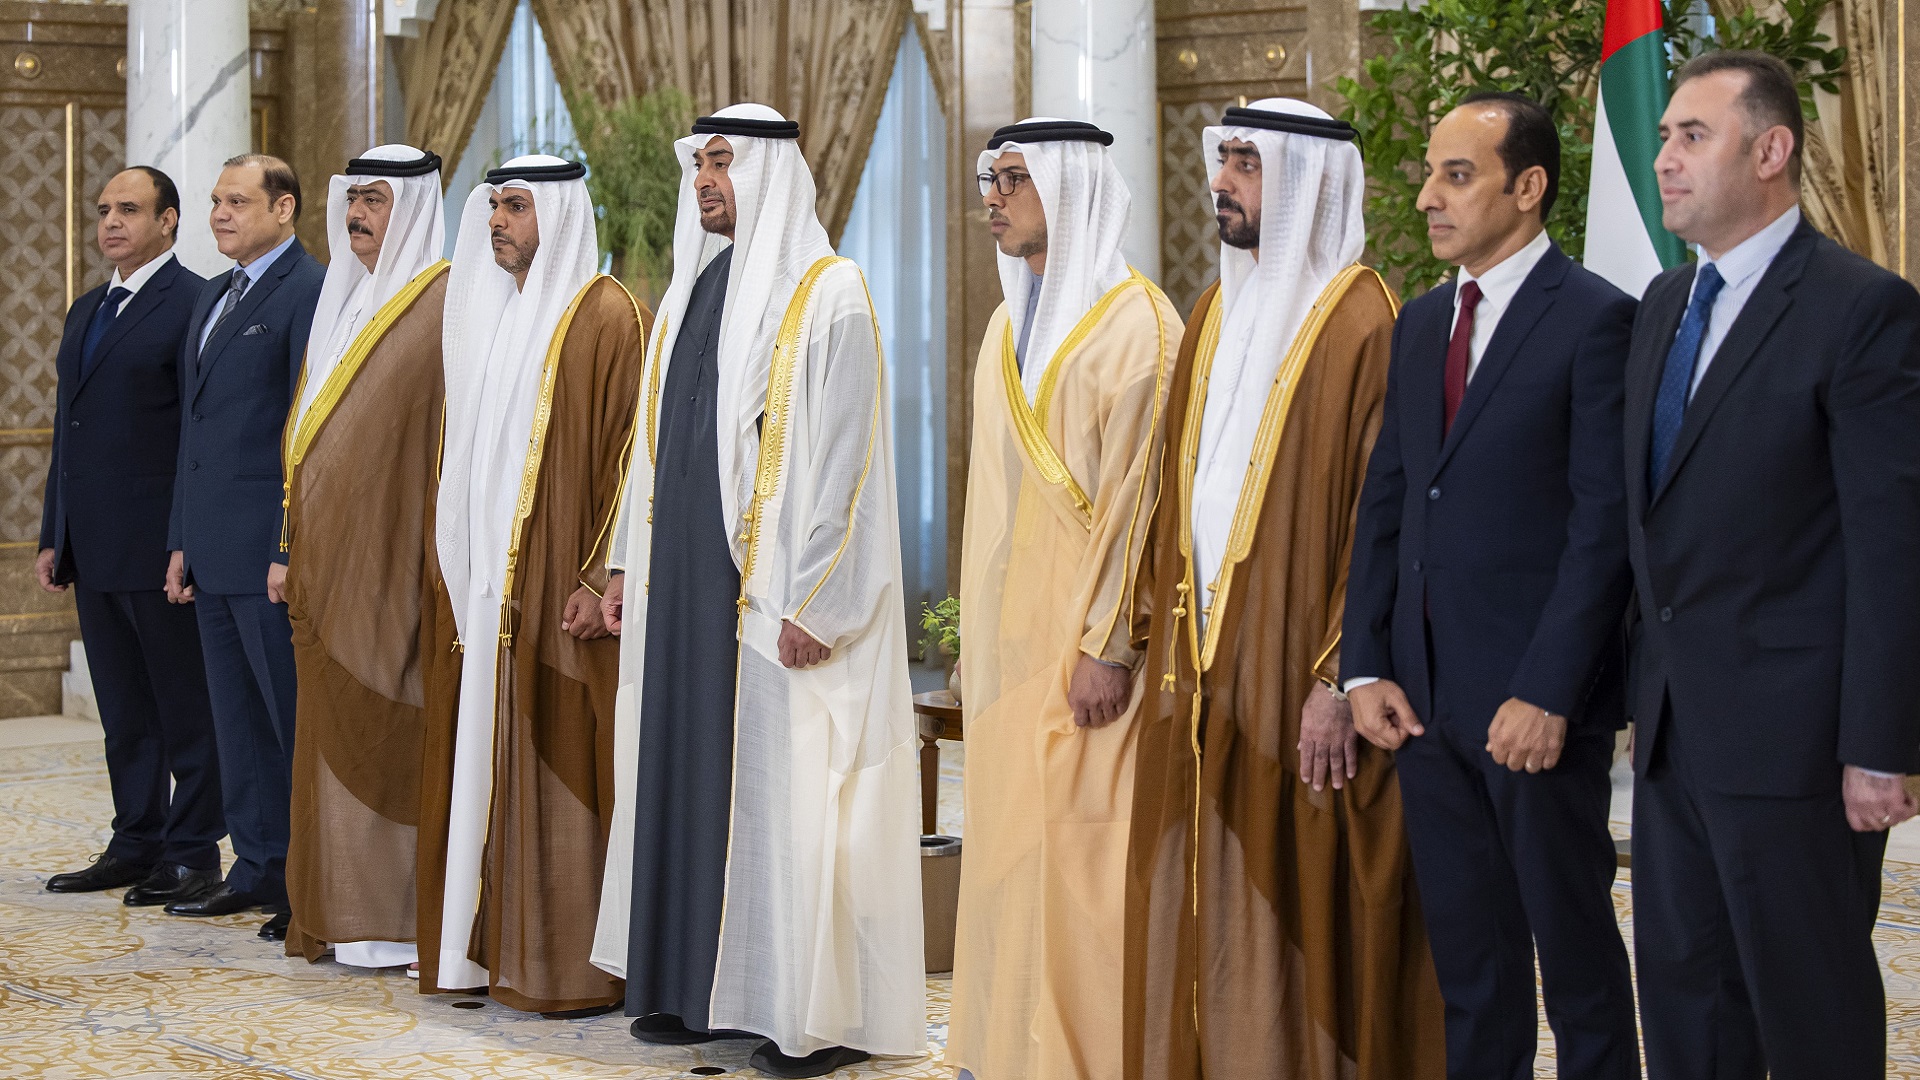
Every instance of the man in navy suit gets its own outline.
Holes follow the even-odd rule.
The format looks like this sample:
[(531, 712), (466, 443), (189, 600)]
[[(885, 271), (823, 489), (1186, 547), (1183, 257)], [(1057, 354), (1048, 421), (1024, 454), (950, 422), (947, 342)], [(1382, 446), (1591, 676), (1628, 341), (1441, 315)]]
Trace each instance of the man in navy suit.
[(68, 314), (57, 360), (58, 396), (36, 571), (41, 587), (56, 593), (72, 587), (101, 720), (115, 813), (112, 840), (90, 867), (48, 879), (51, 892), (81, 892), (131, 886), (123, 902), (139, 907), (195, 899), (218, 885), (223, 827), (218, 763), (196, 621), (190, 612), (167, 604), (164, 586), (180, 405), (177, 357), (204, 280), (181, 266), (171, 251), (179, 223), (179, 197), (173, 181), (157, 169), (137, 166), (114, 175), (98, 198), (97, 243), (116, 268), (110, 280), (76, 300)]
[(285, 161), (262, 155), (245, 155), (228, 161), (212, 193), (210, 221), (219, 249), (236, 264), (202, 290), (182, 353), (183, 412), (169, 540), (168, 597), (195, 604), (221, 760), (225, 813), (236, 856), (223, 884), (203, 898), (168, 905), (172, 915), (220, 915), (262, 905), (274, 913), (260, 936), (281, 940), (287, 927), (285, 881), (295, 709), (295, 663), (287, 610), (267, 596), (269, 566), (287, 559), (281, 548), (282, 435), (295, 392), (324, 271), (293, 235), (301, 203), (298, 179)]
[(1448, 1075), (1456, 1080), (1531, 1079), (1536, 1041), (1535, 952), (1563, 1079), (1628, 1080), (1640, 1074), (1631, 975), (1610, 899), (1616, 857), (1607, 827), (1615, 733), (1623, 724), (1620, 651), (1629, 590), (1621, 445), (1623, 376), (1635, 302), (1561, 253), (1543, 231), (1556, 194), (1560, 149), (1554, 121), (1535, 101), (1511, 93), (1471, 96), (1432, 131), (1421, 201), (1435, 255), (1461, 267), (1456, 279), (1411, 302), (1397, 319), (1384, 416), (1360, 503), (1343, 631), (1343, 677), (1359, 732), (1396, 756), (1410, 846), (1446, 1013)]
[(1798, 204), (1803, 118), (1793, 75), (1779, 60), (1756, 52), (1703, 53), (1676, 73), (1655, 164), (1667, 229), (1699, 247), (1701, 258), (1653, 280), (1636, 317), (1626, 385), (1627, 524), (1638, 606), (1632, 671), (1636, 782), (1633, 827), (1636, 952), (1649, 1076), (1655, 1080), (1852, 1080), (1886, 1075), (1886, 1005), (1872, 935), (1879, 907), (1886, 829), (1916, 812), (1903, 778), (1920, 767), (1920, 701), (1911, 678), (1920, 646), (1920, 296), (1909, 283), (1832, 242), (1802, 221)]

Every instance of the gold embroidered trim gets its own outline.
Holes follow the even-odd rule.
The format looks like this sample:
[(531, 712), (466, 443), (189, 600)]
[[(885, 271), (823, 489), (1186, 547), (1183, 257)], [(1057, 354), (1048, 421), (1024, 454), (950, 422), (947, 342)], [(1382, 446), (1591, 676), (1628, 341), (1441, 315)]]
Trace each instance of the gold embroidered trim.
[(290, 494), (295, 471), (368, 357), (391, 327), (451, 264), (443, 259), (434, 263), (413, 278), (382, 306), (356, 336), (304, 415), (299, 411), (308, 373), (304, 361), (295, 390), (292, 410), (283, 431), (283, 525), (279, 551), (288, 552), (290, 545)]
[(650, 464), (656, 463), (656, 437), (660, 380), (660, 364), (669, 321), (667, 315), (661, 315), (659, 328), (655, 335), (653, 355), (648, 367), (648, 380), (646, 392), (646, 406), (645, 425), (647, 446)]
[(815, 262), (801, 280), (783, 316), (769, 370), (768, 386), (754, 488), (747, 512), (741, 517), (747, 528), (746, 547), (741, 573), (741, 594), (737, 604), (742, 612), (746, 611), (749, 582), (752, 576), (761, 534), (761, 507), (773, 497), (779, 485), (788, 425), (793, 373), (812, 292), (820, 276), (835, 263), (843, 260), (837, 256), (827, 256)]
[[(1371, 281), (1394, 307), (1392, 295), (1376, 272), (1358, 264), (1345, 268), (1321, 292), (1293, 340), (1269, 391), (1228, 537), (1227, 549), (1206, 610), (1208, 617), (1196, 671), (1209, 670), (1217, 651), (1235, 567), (1248, 555), (1284, 428), (1305, 362), (1330, 316), (1350, 289), (1363, 279)], [(1182, 527), (1182, 550), (1187, 559), (1189, 576), (1193, 571), (1191, 531), (1192, 484), (1197, 462), (1200, 420), (1206, 401), (1207, 381), (1218, 345), (1217, 332), (1207, 353), (1197, 356), (1181, 459)]]
[[(631, 425), (620, 458), (619, 482), (611, 508), (588, 552), (588, 560), (579, 571), (580, 582), (597, 596), (601, 596), (601, 590), (595, 589), (585, 581), (585, 576), (593, 566), (595, 554), (601, 552), (601, 546), (620, 517), (626, 500), (635, 440), (638, 434), (638, 424)], [(639, 303), (617, 278), (607, 276), (631, 305), (636, 326), (642, 326)], [(603, 560), (611, 561), (612, 551), (603, 553)], [(651, 437), (649, 437), (649, 451), (651, 456)]]
[(881, 420), (879, 413), (886, 389), (883, 345), (878, 330), (877, 319), (863, 273), (860, 276), (874, 334), (877, 370), (876, 390), (867, 446), (862, 471), (849, 504), (846, 530), (838, 547), (826, 570), (805, 599), (788, 619), (818, 641), (824, 641), (800, 624), (800, 617), (831, 577), (847, 547), (855, 527), (856, 512), (871, 468), (874, 445)]
[[(1146, 487), (1150, 479), (1158, 475), (1160, 462), (1157, 456), (1145, 463), (1136, 489), (1122, 558), (1124, 573), (1119, 597), (1100, 630), (1101, 653), (1095, 658), (1105, 660), (1120, 613), (1132, 611), (1139, 568), (1134, 547), (1134, 538), (1142, 520), (1140, 510)], [(1167, 333), (1163, 305), (1170, 310), (1171, 303), (1157, 286), (1141, 277), (1156, 323), (1156, 357), (1153, 405), (1148, 429), (1150, 441), (1159, 437), (1164, 403), (1162, 395), (1169, 367), (1166, 354)]]
[(511, 607), (518, 561), (526, 523), (531, 514), (551, 416), (559, 359), (572, 320), (587, 294), (605, 275), (597, 275), (571, 299), (551, 338), (544, 365), (541, 389), (533, 420), (511, 533), (502, 588), (499, 641), (501, 648), (512, 644)]
[(1091, 529), (1092, 503), (1070, 472), (1049, 440), (1045, 427), (1054, 391), (1066, 361), (1099, 322), (1121, 293), (1130, 286), (1153, 287), (1138, 272), (1129, 268), (1129, 279), (1107, 291), (1077, 323), (1050, 360), (1033, 405), (1028, 404), (1014, 345), (1011, 318), (1005, 325), (1002, 346), (1002, 365), (1008, 408), (1017, 435), (1042, 479), (1065, 489), (1074, 504), (1083, 527)]

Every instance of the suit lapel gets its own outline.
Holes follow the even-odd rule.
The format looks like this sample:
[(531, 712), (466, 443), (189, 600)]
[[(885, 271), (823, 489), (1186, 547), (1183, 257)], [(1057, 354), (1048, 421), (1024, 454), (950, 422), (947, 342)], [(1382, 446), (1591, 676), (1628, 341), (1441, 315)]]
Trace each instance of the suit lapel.
[(1556, 247), (1550, 245), (1515, 293), (1506, 310), (1501, 314), (1495, 331), (1468, 384), (1454, 423), (1446, 438), (1434, 467), (1436, 476), (1451, 456), (1513, 362), (1526, 338), (1552, 304), (1552, 295), (1564, 278), (1570, 262)]
[(1409, 327), (1408, 358), (1402, 373), (1406, 380), (1403, 408), (1407, 434), (1405, 445), (1412, 458), (1412, 473), (1424, 480), (1432, 477), (1442, 441), (1444, 380), (1444, 363), (1449, 337), (1455, 285), (1447, 282), (1431, 292), (1436, 302), (1430, 306), (1434, 313), (1421, 326)]
[(1647, 328), (1644, 333), (1636, 333), (1626, 374), (1624, 427), (1629, 507), (1643, 509), (1647, 504), (1647, 477), (1649, 466), (1652, 412), (1667, 353), (1673, 342), (1689, 296), (1693, 270), (1690, 264), (1685, 273), (1677, 276), (1657, 301), (1647, 303), (1641, 310)]
[[(252, 316), (277, 287), (304, 252), (297, 238), (241, 297), (233, 312), (208, 340), (198, 359), (194, 390), (196, 396), (227, 346), (250, 325)], [(213, 317), (211, 308), (208, 317)]]
[(1791, 287), (1797, 283), (1813, 244), (1813, 230), (1803, 222), (1764, 273), (1717, 351), (1709, 358), (1707, 371), (1687, 406), (1666, 476), (1660, 479), (1649, 507), (1657, 504), (1686, 460), (1718, 405), (1792, 302)]
[(75, 396), (81, 391), (104, 364), (105, 354), (125, 336), (127, 332), (143, 318), (158, 308), (165, 293), (172, 286), (175, 274), (163, 270), (152, 277), (130, 300), (109, 325), (97, 348), (101, 354), (101, 360), (88, 368), (83, 355), (78, 361), (82, 369), (75, 387)]

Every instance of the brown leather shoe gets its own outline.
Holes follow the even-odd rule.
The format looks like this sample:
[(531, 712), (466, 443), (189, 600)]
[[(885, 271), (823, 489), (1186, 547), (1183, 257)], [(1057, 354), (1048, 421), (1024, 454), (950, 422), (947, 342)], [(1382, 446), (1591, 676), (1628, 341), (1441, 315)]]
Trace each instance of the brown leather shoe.
[(128, 906), (155, 906), (198, 899), (210, 893), (223, 882), (217, 873), (193, 869), (176, 863), (162, 863), (154, 868), (147, 878), (127, 891), (122, 902)]
[(96, 856), (90, 866), (79, 871), (57, 874), (48, 879), (45, 886), (48, 891), (59, 893), (93, 892), (133, 885), (143, 881), (154, 869), (154, 864), (129, 862), (104, 853)]

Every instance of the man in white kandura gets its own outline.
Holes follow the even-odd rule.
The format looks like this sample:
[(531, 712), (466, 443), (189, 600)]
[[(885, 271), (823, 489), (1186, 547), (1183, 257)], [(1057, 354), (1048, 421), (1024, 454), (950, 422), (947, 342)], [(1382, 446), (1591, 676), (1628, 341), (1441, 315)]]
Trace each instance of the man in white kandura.
[(618, 559), (602, 608), (622, 638), (616, 736), (616, 805), (593, 961), (625, 979), (635, 1038), (660, 1045), (764, 1036), (751, 1063), (773, 1077), (820, 1077), (872, 1055), (915, 1055), (926, 1049), (914, 746), (888, 400), (874, 317), (859, 268), (835, 256), (815, 213), (815, 187), (797, 143), (799, 127), (763, 105), (737, 105), (700, 119), (676, 147), (683, 168), (671, 282), (646, 357), (632, 474), (613, 551)]

